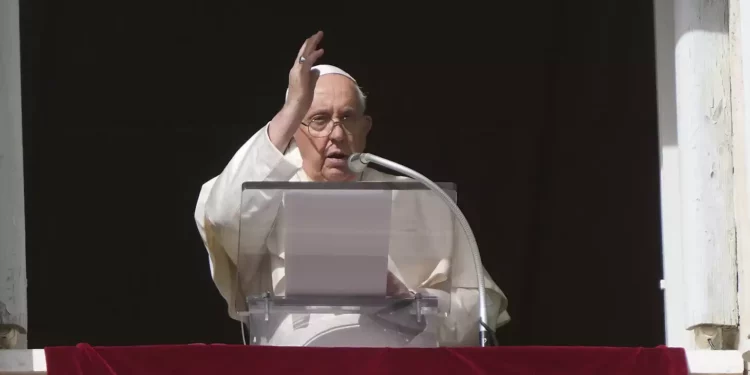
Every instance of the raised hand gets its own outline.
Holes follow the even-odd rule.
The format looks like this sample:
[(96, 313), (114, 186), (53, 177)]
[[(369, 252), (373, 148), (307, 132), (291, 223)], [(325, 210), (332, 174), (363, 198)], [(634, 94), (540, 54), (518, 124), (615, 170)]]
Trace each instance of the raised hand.
[(295, 104), (300, 111), (306, 112), (309, 108), (312, 102), (314, 90), (318, 77), (317, 71), (312, 71), (311, 69), (319, 58), (323, 55), (324, 51), (318, 47), (323, 37), (323, 32), (319, 31), (307, 39), (302, 46), (292, 67), (289, 74), (289, 93), (286, 102)]
[(312, 104), (315, 85), (319, 76), (318, 72), (311, 69), (315, 63), (323, 54), (323, 50), (317, 48), (324, 34), (319, 31), (304, 42), (289, 73), (288, 92), (285, 105), (270, 122), (268, 133), (270, 140), (279, 151), (284, 152), (287, 148), (294, 134), (298, 130), (302, 120)]

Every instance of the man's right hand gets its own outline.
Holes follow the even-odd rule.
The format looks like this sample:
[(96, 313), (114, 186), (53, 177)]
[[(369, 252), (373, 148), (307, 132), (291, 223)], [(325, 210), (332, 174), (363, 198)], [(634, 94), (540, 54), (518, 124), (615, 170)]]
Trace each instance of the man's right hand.
[(289, 73), (288, 94), (285, 104), (270, 123), (268, 133), (270, 140), (279, 151), (284, 152), (312, 104), (315, 85), (319, 76), (318, 72), (311, 69), (323, 54), (323, 49), (317, 49), (323, 35), (320, 30), (304, 42)]
[(323, 37), (323, 32), (319, 31), (307, 39), (302, 46), (292, 67), (289, 74), (289, 82), (288, 86), (289, 92), (286, 104), (294, 106), (303, 111), (303, 115), (308, 111), (313, 99), (315, 85), (319, 76), (318, 72), (310, 70), (324, 53), (323, 49), (318, 49), (318, 46)]

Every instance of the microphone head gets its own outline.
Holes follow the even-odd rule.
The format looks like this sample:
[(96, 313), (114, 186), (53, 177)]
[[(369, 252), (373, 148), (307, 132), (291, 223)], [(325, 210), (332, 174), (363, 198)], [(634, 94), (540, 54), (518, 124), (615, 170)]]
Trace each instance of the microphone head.
[(347, 165), (350, 171), (354, 173), (360, 173), (366, 169), (367, 163), (363, 162), (361, 156), (363, 155), (360, 153), (355, 153), (349, 156), (347, 161)]

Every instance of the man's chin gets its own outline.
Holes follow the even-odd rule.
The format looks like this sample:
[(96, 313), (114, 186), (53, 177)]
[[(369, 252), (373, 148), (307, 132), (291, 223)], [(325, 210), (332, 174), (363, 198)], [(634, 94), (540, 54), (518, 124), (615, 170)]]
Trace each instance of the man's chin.
[(352, 181), (356, 179), (356, 175), (351, 173), (348, 169), (338, 168), (327, 168), (323, 171), (323, 175), (327, 181), (332, 182), (345, 182)]

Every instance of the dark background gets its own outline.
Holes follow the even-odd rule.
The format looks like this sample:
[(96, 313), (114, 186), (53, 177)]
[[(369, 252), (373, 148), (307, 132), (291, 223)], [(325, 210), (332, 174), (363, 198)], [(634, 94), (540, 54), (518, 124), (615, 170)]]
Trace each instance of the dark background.
[(324, 62), (340, 66), (355, 76), (370, 97), (370, 114), (376, 119), (368, 151), (402, 162), (436, 180), (457, 182), (460, 204), (477, 233), (485, 265), (509, 297), (512, 322), (497, 334), (504, 345), (596, 345), (651, 346), (664, 343), (659, 211), (657, 126), (652, 4), (649, 0), (608, 0), (504, 2), (445, 9), (437, 5), (411, 10), (355, 3), (322, 9), (315, 3), (283, 3), (275, 10), (246, 1), (133, 2), (22, 1), (22, 66), (30, 332), (31, 347), (74, 344), (115, 345), (204, 342), (240, 343), (239, 325), (227, 317), (225, 303), (210, 280), (208, 258), (191, 217), (201, 184), (219, 172), (239, 146), (274, 115), (282, 104), (288, 71), (303, 40), (320, 28), (326, 32)]

